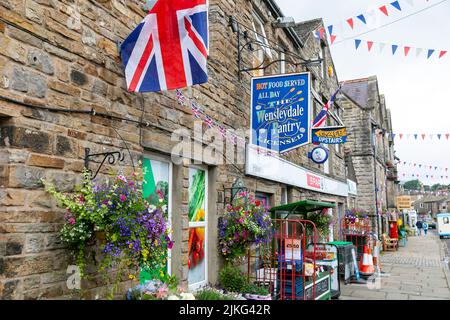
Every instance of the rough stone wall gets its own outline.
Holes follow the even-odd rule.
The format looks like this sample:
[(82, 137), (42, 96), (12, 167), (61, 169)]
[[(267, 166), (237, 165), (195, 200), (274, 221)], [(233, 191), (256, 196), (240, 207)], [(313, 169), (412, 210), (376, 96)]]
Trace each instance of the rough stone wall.
[[(39, 179), (44, 178), (54, 182), (58, 190), (71, 191), (73, 185), (80, 182), (85, 148), (90, 148), (92, 152), (103, 152), (123, 148), (126, 142), (135, 164), (146, 149), (168, 155), (176, 142), (170, 140), (171, 131), (182, 128), (192, 130), (194, 123), (191, 111), (177, 104), (174, 92), (137, 94), (128, 93), (116, 44), (116, 40), (123, 40), (144, 17), (143, 0), (70, 1), (30, 0), (0, 0), (0, 264), (0, 298), (5, 299), (25, 299), (52, 298), (68, 295), (66, 268), (73, 262), (58, 237), (64, 213), (44, 191)], [(274, 29), (264, 1), (230, 0), (210, 0), (210, 34), (209, 83), (184, 90), (184, 94), (206, 107), (207, 112), (217, 121), (231, 128), (248, 128), (250, 119), (250, 74), (245, 73), (238, 80), (236, 36), (228, 25), (228, 16), (233, 15), (245, 25), (251, 26), (251, 13), (254, 5), (264, 15), (266, 32), (271, 40), (282, 41), (288, 50), (296, 50), (291, 40), (282, 29)], [(243, 166), (210, 166), (211, 190), (209, 227), (214, 229), (217, 216), (223, 209), (223, 187), (230, 187), (236, 177), (243, 177), (250, 191), (265, 191), (274, 194), (273, 203), (280, 204), (281, 188), (279, 184), (243, 176)], [(174, 268), (175, 275), (185, 284), (187, 280), (188, 202), (188, 163), (174, 166), (174, 177), (177, 200), (172, 211), (178, 222), (174, 251), (180, 264)], [(311, 163), (306, 156), (309, 147), (304, 147), (289, 155), (289, 160), (320, 173), (324, 168)], [(213, 240), (209, 246), (210, 260), (210, 281), (215, 283), (219, 262), (215, 245)], [(88, 299), (102, 294), (103, 284), (100, 278), (83, 284)], [(344, 161), (334, 157), (331, 174), (345, 180)], [(320, 194), (301, 191), (299, 198), (321, 198)], [(243, 55), (244, 64), (251, 65), (252, 54), (247, 52)], [(305, 69), (287, 65), (287, 72), (301, 71)], [(320, 89), (329, 97), (331, 84)], [(130, 167), (131, 159), (126, 155), (124, 166)], [(129, 287), (131, 283), (122, 283), (121, 290)], [(105, 166), (101, 173), (106, 174), (111, 167)], [(136, 123), (141, 121), (146, 124), (140, 128)], [(345, 203), (344, 197), (335, 200)], [(275, 72), (274, 67), (267, 72)]]

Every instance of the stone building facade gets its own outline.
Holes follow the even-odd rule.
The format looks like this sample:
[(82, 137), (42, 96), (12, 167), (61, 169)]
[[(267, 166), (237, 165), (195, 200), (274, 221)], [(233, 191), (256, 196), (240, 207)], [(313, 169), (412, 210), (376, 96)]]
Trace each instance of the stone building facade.
[(397, 186), (399, 182), (397, 176), (396, 161), (392, 131), (392, 122), (390, 112), (386, 105), (385, 97), (379, 91), (377, 78), (373, 76), (368, 78), (345, 81), (343, 85), (343, 93), (340, 100), (344, 108), (344, 120), (349, 129), (349, 140), (346, 146), (348, 154), (353, 163), (358, 184), (358, 195), (356, 199), (356, 205), (374, 215), (381, 214), (389, 209), (395, 210), (396, 206)]
[[(171, 197), (169, 207), (175, 244), (171, 254), (171, 272), (183, 284), (190, 284), (188, 242), (191, 226), (188, 218), (189, 190), (193, 171), (205, 171), (207, 194), (205, 206), (207, 238), (204, 271), (199, 283), (216, 283), (221, 261), (217, 248), (217, 221), (224, 208), (225, 188), (230, 188), (239, 177), (248, 189), (274, 205), (306, 199), (329, 201), (337, 204), (336, 217), (342, 216), (346, 205), (346, 196), (289, 185), (247, 174), (244, 164), (226, 165), (215, 159), (202, 159), (201, 163), (185, 160), (180, 163), (171, 158), (171, 151), (179, 142), (172, 137), (174, 131), (185, 128), (190, 136), (195, 127), (192, 111), (178, 104), (175, 92), (135, 94), (127, 92), (117, 42), (125, 39), (146, 14), (146, 0), (66, 1), (1, 0), (0, 5), (0, 298), (5, 299), (44, 299), (68, 296), (66, 267), (74, 262), (58, 238), (58, 233), (62, 225), (64, 213), (43, 189), (40, 179), (44, 178), (54, 183), (59, 190), (70, 192), (81, 179), (86, 147), (93, 153), (128, 149), (122, 168), (129, 168), (140, 159), (153, 161), (167, 176)], [(255, 75), (310, 71), (313, 75), (317, 112), (338, 86), (336, 73), (326, 71), (334, 68), (327, 42), (323, 39), (319, 42), (311, 34), (321, 24), (319, 20), (297, 28), (276, 28), (273, 24), (282, 14), (273, 0), (209, 0), (210, 37), (208, 66), (209, 83), (182, 90), (183, 94), (205, 107), (206, 112), (218, 122), (230, 129), (248, 129), (250, 124), (250, 78)], [(244, 66), (256, 66), (259, 58), (267, 59), (282, 58), (293, 52), (307, 60), (322, 55), (324, 62), (316, 67), (279, 62), (264, 70), (239, 73), (237, 61), (238, 53), (236, 33), (229, 26), (231, 15), (254, 37), (252, 25), (261, 26), (270, 42), (282, 47), (286, 52), (272, 50), (271, 57), (261, 49), (243, 51), (242, 62)], [(326, 165), (315, 165), (306, 157), (312, 146), (304, 146), (287, 155), (286, 160), (322, 179), (328, 178), (337, 183), (346, 184), (344, 153), (341, 146), (330, 146), (330, 159)], [(103, 297), (105, 287), (100, 278), (82, 283), (86, 298)], [(106, 174), (112, 168), (105, 165), (100, 174)], [(121, 291), (131, 286), (131, 282), (123, 282)], [(343, 117), (344, 109), (338, 108), (336, 113)]]

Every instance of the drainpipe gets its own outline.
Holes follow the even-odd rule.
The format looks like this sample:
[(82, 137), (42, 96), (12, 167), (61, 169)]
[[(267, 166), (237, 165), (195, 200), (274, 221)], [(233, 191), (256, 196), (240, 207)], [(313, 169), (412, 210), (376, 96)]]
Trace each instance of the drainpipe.
[(377, 177), (376, 158), (376, 136), (375, 131), (378, 126), (372, 122), (371, 131), (372, 137), (372, 141), (373, 158), (374, 176), (375, 190), (374, 188), (375, 194), (375, 204), (376, 222), (378, 238), (381, 239), (381, 235), (380, 228), (381, 225), (379, 212), (378, 207), (378, 181)]

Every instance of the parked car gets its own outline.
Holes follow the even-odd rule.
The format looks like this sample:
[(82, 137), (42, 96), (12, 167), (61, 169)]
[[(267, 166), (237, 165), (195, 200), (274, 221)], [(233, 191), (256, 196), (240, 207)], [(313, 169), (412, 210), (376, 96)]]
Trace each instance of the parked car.
[(423, 222), (426, 222), (428, 225), (429, 229), (436, 229), (436, 222), (430, 217), (426, 217), (428, 218), (424, 218)]

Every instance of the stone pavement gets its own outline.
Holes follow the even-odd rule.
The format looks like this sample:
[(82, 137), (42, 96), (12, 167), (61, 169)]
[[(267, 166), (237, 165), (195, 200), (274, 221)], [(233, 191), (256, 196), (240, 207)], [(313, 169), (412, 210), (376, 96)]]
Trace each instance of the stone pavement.
[(426, 237), (422, 236), (409, 237), (406, 247), (400, 247), (398, 251), (394, 252), (385, 252), (381, 254), (381, 263), (382, 271), (386, 273), (379, 277), (375, 277), (367, 284), (353, 284), (345, 285), (341, 282), (341, 294), (340, 299), (347, 300), (450, 300), (450, 274), (448, 264), (446, 262), (444, 244), (434, 232), (429, 232)]

